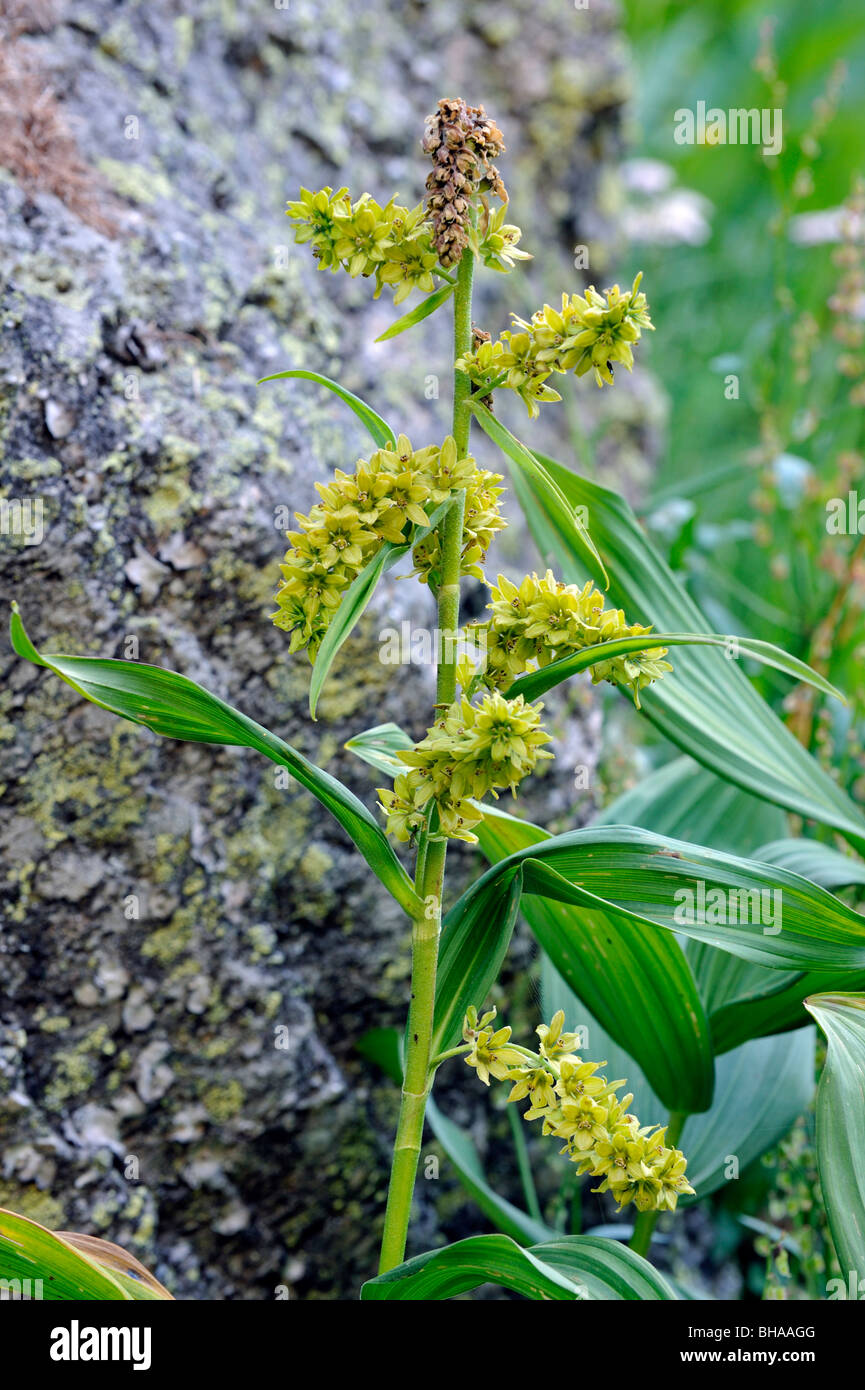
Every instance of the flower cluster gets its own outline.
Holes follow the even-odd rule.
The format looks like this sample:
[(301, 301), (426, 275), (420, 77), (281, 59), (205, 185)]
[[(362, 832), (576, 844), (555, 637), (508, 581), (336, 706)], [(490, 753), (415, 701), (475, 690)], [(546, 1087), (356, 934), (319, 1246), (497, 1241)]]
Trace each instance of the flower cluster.
[(586, 1062), (574, 1052), (578, 1035), (563, 1032), (564, 1012), (558, 1011), (549, 1025), (539, 1026), (540, 1047), (536, 1053), (510, 1043), (511, 1028), (494, 1029), (495, 1008), (479, 1019), (473, 1007), (466, 1014), (463, 1037), (469, 1048), (465, 1060), (488, 1086), (490, 1077), (513, 1082), (509, 1102), (530, 1101), (523, 1117), (529, 1121), (542, 1119), (542, 1133), (565, 1140), (563, 1150), (576, 1165), (578, 1173), (602, 1179), (595, 1192), (610, 1192), (620, 1209), (633, 1202), (639, 1211), (675, 1209), (679, 1195), (695, 1193), (685, 1177), (687, 1162), (681, 1150), (666, 1145), (666, 1128), (641, 1126), (637, 1117), (627, 1111), (634, 1097), (630, 1093), (618, 1098), (617, 1093), (627, 1082), (596, 1075), (603, 1064)]
[(637, 276), (628, 294), (615, 285), (601, 293), (591, 286), (584, 296), (563, 294), (560, 311), (547, 304), (527, 321), (513, 315), (514, 329), (503, 331), (497, 343), (484, 344), (457, 360), (456, 367), (469, 375), (476, 387), (488, 392), (500, 385), (518, 392), (532, 419), (538, 415), (540, 403), (562, 399), (546, 382), (553, 373), (584, 375), (592, 370), (599, 388), (614, 381), (614, 364), (618, 362), (631, 371), (633, 363), (633, 344), (639, 340), (643, 328), (652, 329), (645, 296), (639, 289), (641, 275)]
[(488, 268), (506, 273), (513, 269), (515, 261), (532, 259), (531, 254), (518, 248), (523, 233), (518, 226), (503, 222), (507, 209), (504, 204), (497, 210), (488, 214), (485, 227), (478, 237), (477, 254)]
[(302, 188), (299, 200), (288, 203), (287, 216), (293, 221), (296, 243), (311, 243), (321, 269), (344, 270), (351, 276), (376, 277), (376, 299), (385, 284), (394, 288), (394, 303), (399, 304), (414, 288), (428, 294), (434, 290), (438, 255), (432, 244), (433, 227), (420, 203), (412, 210), (397, 204), (394, 197), (383, 207), (366, 193), (353, 204), (345, 187), (335, 192), (328, 186), (315, 192)]
[[(489, 623), (475, 626), (472, 631), (483, 633), (486, 658), (482, 678), (489, 687), (507, 687), (520, 674), (598, 643), (651, 632), (651, 627), (626, 623), (622, 610), (604, 608), (604, 596), (589, 580), (583, 588), (558, 581), (549, 569), (541, 580), (535, 573), (525, 577), (519, 586), (500, 575), (496, 586), (492, 586)], [(599, 661), (590, 668), (595, 684), (602, 680), (632, 688), (637, 706), (641, 689), (672, 669), (663, 647), (657, 647)]]
[(307, 516), (295, 513), (301, 530), (287, 533), (292, 544), (281, 567), (283, 581), (275, 597), (279, 607), (273, 617), (275, 625), (291, 633), (291, 652), (307, 647), (313, 660), (328, 624), (347, 587), (384, 542), (396, 544), (410, 542), (414, 529), (431, 525), (431, 512), (450, 497), (452, 490), (467, 488), (477, 476), (472, 457), (457, 458), (456, 442), (449, 435), (440, 448), (431, 446), (415, 451), (406, 436), (400, 435), (394, 447), (377, 450), (368, 461), (360, 458), (353, 474), (336, 469), (329, 484), (316, 483), (320, 499)]
[(470, 107), (462, 100), (446, 100), (439, 101), (437, 111), (428, 117), (422, 143), (424, 151), (432, 158), (433, 168), (427, 179), (427, 211), (433, 225), (432, 243), (443, 266), (448, 267), (457, 263), (469, 242), (472, 202), (477, 192), (489, 189), (506, 203), (507, 194), (499, 174), (492, 162), (505, 148), (502, 135), (494, 121), (487, 117), (482, 106)]
[[(502, 482), (502, 475), (479, 469), (475, 469), (465, 489), (463, 536), (460, 575), (474, 577), (483, 582), (485, 578), (482, 566), (495, 533), (505, 528), (507, 523), (501, 514), (499, 502), (503, 489), (497, 485)], [(438, 590), (441, 580), (441, 552), (438, 532), (432, 532), (416, 543), (413, 551), (414, 571), (421, 581), (429, 584), (434, 594)]]
[(540, 725), (541, 704), (527, 704), (521, 696), (510, 701), (495, 691), (474, 705), (464, 696), (448, 707), (419, 745), (398, 755), (408, 769), (397, 776), (392, 789), (377, 789), (380, 803), (387, 816), (387, 831), (401, 841), (411, 840), (425, 826), (431, 805), (436, 809), (438, 825), (431, 824), (432, 834), (440, 838), (456, 838), (475, 843), (472, 827), (482, 820), (482, 811), (475, 803), (490, 791), (493, 795), (509, 787), (513, 792), (539, 761), (552, 757), (543, 747), (550, 737)]

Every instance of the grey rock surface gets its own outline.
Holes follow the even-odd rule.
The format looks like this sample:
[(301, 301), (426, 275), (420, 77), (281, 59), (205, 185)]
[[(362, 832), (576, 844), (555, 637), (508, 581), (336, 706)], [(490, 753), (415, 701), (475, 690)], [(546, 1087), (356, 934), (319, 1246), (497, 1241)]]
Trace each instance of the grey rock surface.
[[(267, 620), (283, 541), (273, 522), (278, 507), (308, 508), (314, 480), (366, 449), (354, 419), (317, 389), (298, 383), (256, 388), (258, 377), (299, 364), (338, 377), (422, 442), (447, 432), (449, 346), (444, 321), (392, 344), (369, 345), (395, 315), (387, 296), (372, 305), (366, 283), (317, 273), (303, 249), (293, 247), (282, 207), (299, 185), (342, 184), (417, 201), (426, 175), (418, 143), (424, 117), (441, 94), (483, 101), (505, 129), (513, 213), (537, 257), (529, 271), (484, 285), (477, 317), (494, 330), (569, 284), (576, 241), (611, 255), (603, 182), (617, 153), (626, 74), (613, 7), (503, 3), (367, 3), (74, 0), (65, 10), (5, 4), (7, 73), (17, 74), (18, 105), (51, 87), (60, 126), (81, 154), (81, 179), (51, 139), (33, 171), (0, 167), (0, 448), (5, 496), (40, 503), (42, 537), (2, 536), (2, 611), (16, 597), (34, 641), (48, 650), (127, 657), (180, 670), (280, 734), (371, 801), (375, 778), (342, 748), (350, 733), (394, 717), (419, 736), (429, 720), (430, 672), (401, 668), (397, 687), (375, 657), (375, 632), (387, 617), (432, 621), (427, 594), (391, 578), (336, 668), (316, 725), (305, 715), (309, 670)], [(55, 1227), (99, 1233), (132, 1249), (182, 1298), (232, 1299), (352, 1297), (374, 1265), (396, 1098), (354, 1048), (364, 1030), (402, 1020), (409, 969), (405, 925), (337, 826), (301, 788), (277, 788), (271, 767), (250, 752), (165, 742), (82, 701), (71, 690), (13, 657), (4, 640), (0, 697), (2, 928), (0, 935), (0, 1202)], [(582, 693), (559, 707), (563, 767), (526, 806), (540, 818), (570, 810), (572, 766), (598, 759), (598, 713)], [(443, 1168), (441, 1184), (422, 1184), (415, 1249), (485, 1227)], [(514, 512), (504, 555), (516, 563), (526, 539)], [(425, 388), (438, 375), (441, 400)]]

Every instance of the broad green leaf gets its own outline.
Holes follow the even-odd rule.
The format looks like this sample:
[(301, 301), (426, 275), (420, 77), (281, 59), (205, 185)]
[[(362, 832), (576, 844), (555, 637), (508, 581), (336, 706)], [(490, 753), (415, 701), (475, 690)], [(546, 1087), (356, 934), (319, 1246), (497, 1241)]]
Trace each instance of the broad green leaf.
[(571, 1276), (587, 1290), (590, 1301), (673, 1301), (679, 1298), (674, 1285), (645, 1259), (617, 1241), (588, 1236), (558, 1238), (532, 1248), (532, 1253), (541, 1257), (547, 1265)]
[[(648, 650), (658, 647), (703, 646), (720, 648), (728, 652), (733, 648), (764, 664), (784, 672), (846, 703), (843, 696), (826, 679), (803, 662), (770, 643), (736, 636), (730, 637), (707, 633), (653, 633), (619, 638), (590, 646), (519, 677), (505, 692), (509, 699), (522, 694), (526, 700), (535, 700), (550, 689), (599, 662), (632, 652)], [(663, 680), (671, 680), (669, 673)]]
[(384, 543), (348, 587), (328, 625), (314, 662), (309, 695), (310, 716), (315, 720), (317, 703), (335, 656), (356, 625), (371, 600), (381, 575), (395, 564), (439, 524), (451, 504), (449, 500), (437, 507), (430, 518), (430, 527), (415, 527), (410, 541), (400, 544)]
[(41, 1299), (53, 1301), (130, 1301), (132, 1297), (111, 1273), (86, 1254), (74, 1248), (67, 1239), (16, 1213), (0, 1208), (0, 1281), (30, 1281), (32, 1298), (38, 1296), (33, 1290), (33, 1281), (41, 1281)]
[(55, 1234), (74, 1249), (88, 1257), (113, 1277), (135, 1301), (159, 1301), (172, 1300), (172, 1296), (139, 1259), (115, 1243), (85, 1234), (61, 1231)]
[[(789, 871), (630, 827), (599, 826), (551, 837), (509, 856), (491, 868), (469, 892), (482, 899), (501, 876), (509, 882), (517, 868), (523, 871), (523, 892), (606, 912), (688, 936), (742, 957), (781, 969), (865, 970), (865, 918), (815, 884)], [(719, 903), (728, 917), (744, 915), (758, 920), (715, 922)], [(741, 894), (770, 894), (758, 902)], [(778, 901), (783, 909), (778, 922)]]
[[(707, 1020), (686, 959), (675, 937), (645, 932), (644, 925), (622, 915), (527, 895), (519, 907), (540, 944), (560, 972), (606, 1029), (641, 1065), (667, 1109), (692, 1111), (705, 1109), (712, 1103), (713, 1057)], [(477, 832), (483, 853), (494, 863), (516, 852), (550, 844), (550, 838), (540, 828), (488, 808)]]
[(526, 448), (489, 410), (479, 399), (471, 398), (469, 404), (479, 424), (516, 467), (516, 473), (525, 479), (524, 486), (530, 486), (538, 504), (563, 537), (574, 537), (584, 550), (590, 554), (605, 583), (609, 583), (604, 563), (587, 528), (575, 506), (569, 501), (539, 456)]
[(344, 746), (369, 765), (393, 779), (404, 770), (405, 764), (395, 755), (400, 751), (408, 750), (414, 747), (413, 740), (394, 722), (389, 722), (370, 729), (348, 740)]
[[(744, 1172), (747, 1166), (776, 1145), (811, 1102), (815, 1081), (815, 1032), (808, 1026), (790, 1034), (754, 1039), (716, 1059), (715, 1097), (710, 1111), (688, 1117), (678, 1144), (688, 1158), (688, 1177), (698, 1196), (686, 1202), (700, 1200)], [(731, 1178), (730, 1159), (735, 1159), (738, 1166)]]
[(454, 293), (456, 287), (454, 283), (449, 283), (430, 293), (414, 308), (401, 317), (374, 341), (381, 342), (394, 338), (428, 317), (449, 299)]
[(521, 872), (518, 866), (481, 885), (480, 881), (471, 887), (445, 916), (440, 941), (432, 1047), (433, 1055), (447, 1050), (460, 1042), (465, 1013), (470, 1004), (480, 1007), (497, 977), (509, 945), (519, 906), (521, 886)]
[[(775, 970), (718, 952), (702, 943), (691, 941), (687, 951), (708, 1013), (716, 1052), (723, 1052), (747, 1039), (801, 1027), (808, 1018), (803, 1001), (811, 994), (865, 985), (865, 973), (852, 976), (836, 970), (809, 972)], [(799, 873), (828, 890), (844, 887), (864, 881), (861, 861), (812, 840), (780, 839), (755, 850), (754, 859)]]
[[(739, 962), (745, 969), (737, 981), (729, 980), (726, 994), (709, 1010), (713, 1044), (717, 1054), (736, 1047), (746, 1039), (784, 1033), (801, 1028), (808, 1018), (805, 1001), (809, 995), (851, 988), (858, 990), (865, 989), (865, 970), (852, 972), (835, 970), (812, 971), (795, 974), (784, 971), (760, 972), (759, 967), (748, 967), (748, 962)], [(778, 977), (780, 987), (770, 992), (761, 976), (765, 973)]]
[(439, 1250), (431, 1251), (416, 1257), (388, 1272), (364, 1283), (360, 1295), (362, 1300), (443, 1301), (488, 1283), (496, 1284), (532, 1299), (572, 1300), (585, 1296), (570, 1277), (543, 1263), (541, 1259), (503, 1234), (471, 1237)]
[(569, 1237), (539, 1244), (526, 1251), (504, 1235), (470, 1237), (443, 1249), (423, 1254), (363, 1285), (360, 1297), (365, 1300), (446, 1300), (490, 1282), (534, 1300), (673, 1300), (677, 1296), (668, 1281), (646, 1261), (618, 1243), (591, 1237)]
[(815, 840), (800, 838), (779, 839), (761, 846), (755, 857), (765, 862), (776, 864), (789, 869), (832, 891), (847, 887), (865, 885), (865, 860), (845, 854)]
[(761, 851), (755, 853), (756, 847), (771, 839), (780, 838), (787, 833), (786, 815), (779, 807), (750, 795), (737, 786), (722, 780), (690, 758), (683, 756), (638, 779), (635, 785), (599, 812), (593, 824), (636, 825), (655, 832), (762, 860), (767, 856)]
[(817, 1163), (821, 1187), (840, 1269), (846, 1281), (852, 1273), (859, 1288), (865, 1276), (865, 994), (826, 993), (808, 998), (807, 1007), (826, 1035), (828, 1046), (826, 1061), (818, 1089), (816, 1124), (817, 1134)]
[(110, 659), (84, 658), (38, 653), (26, 633), (15, 604), (11, 621), (11, 643), (19, 656), (51, 670), (87, 700), (119, 716), (145, 726), (166, 737), (190, 741), (253, 748), (287, 770), (328, 809), (341, 824), (377, 876), (409, 914), (416, 914), (421, 908), (408, 875), (397, 858), (380, 824), (366, 806), (336, 779), (314, 765), (277, 736), (180, 674), (140, 663)]
[(257, 384), (272, 381), (295, 378), (312, 381), (327, 388), (345, 402), (362, 422), (372, 437), (378, 448), (391, 448), (398, 436), (377, 413), (360, 398), (333, 380), (318, 373), (299, 369), (293, 369), (271, 375), (261, 379)]
[[(682, 647), (676, 657), (676, 671), (640, 693), (644, 712), (670, 741), (724, 778), (755, 794), (806, 817), (834, 826), (856, 847), (865, 847), (865, 817), (816, 760), (807, 753), (752, 686), (737, 663), (703, 647)], [(610, 599), (625, 610), (627, 620), (653, 624), (661, 632), (705, 632), (710, 626), (646, 536), (626, 502), (612, 492), (573, 473), (545, 455), (537, 456), (571, 507), (586, 507), (592, 539), (610, 575)], [(545, 489), (536, 484), (529, 473), (516, 470), (512, 483), (541, 553), (553, 563), (564, 580), (583, 583), (588, 572), (598, 580), (604, 576), (591, 547), (547, 505)]]

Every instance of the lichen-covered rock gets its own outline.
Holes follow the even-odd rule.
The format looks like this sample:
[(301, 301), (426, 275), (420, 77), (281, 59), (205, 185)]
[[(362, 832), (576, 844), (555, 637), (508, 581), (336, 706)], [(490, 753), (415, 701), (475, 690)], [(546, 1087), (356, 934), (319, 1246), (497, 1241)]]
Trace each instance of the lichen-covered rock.
[[(373, 615), (342, 652), (314, 725), (305, 717), (309, 669), (267, 620), (281, 555), (280, 508), (309, 506), (314, 479), (368, 447), (353, 417), (309, 383), (255, 386), (264, 374), (300, 364), (341, 378), (418, 440), (445, 434), (450, 350), (444, 317), (394, 344), (369, 345), (395, 315), (387, 296), (372, 305), (366, 284), (321, 274), (291, 241), (282, 206), (299, 185), (340, 184), (419, 199), (425, 174), (417, 142), (425, 115), (444, 92), (484, 101), (507, 133), (507, 179), (536, 260), (530, 271), (482, 290), (478, 314), (531, 310), (570, 265), (573, 242), (608, 243), (600, 186), (616, 141), (625, 75), (611, 8), (489, 3), (250, 3), (78, 0), (67, 11), (4, 5), (24, 104), (49, 83), (57, 101), (36, 168), (0, 168), (0, 448), (6, 497), (39, 505), (29, 535), (2, 535), (4, 599), (17, 598), (34, 640), (46, 649), (124, 657), (178, 669), (263, 722), (368, 798), (374, 778), (342, 748), (348, 734), (393, 716), (420, 736), (432, 698), (430, 671), (378, 664), (374, 633), (387, 617), (431, 623), (428, 595), (393, 577), (382, 586)], [(0, 714), (3, 917), (0, 956), (0, 1202), (50, 1225), (99, 1233), (135, 1250), (180, 1297), (219, 1298), (350, 1297), (373, 1267), (396, 1100), (353, 1047), (364, 1030), (402, 1018), (408, 972), (405, 922), (318, 804), (250, 752), (165, 742), (90, 705), (4, 648)], [(562, 774), (547, 779), (549, 814), (568, 809), (573, 765), (595, 763), (597, 720), (582, 697), (570, 700)], [(440, 1241), (449, 1206), (429, 1199), (437, 1184), (423, 1184), (418, 1243)]]

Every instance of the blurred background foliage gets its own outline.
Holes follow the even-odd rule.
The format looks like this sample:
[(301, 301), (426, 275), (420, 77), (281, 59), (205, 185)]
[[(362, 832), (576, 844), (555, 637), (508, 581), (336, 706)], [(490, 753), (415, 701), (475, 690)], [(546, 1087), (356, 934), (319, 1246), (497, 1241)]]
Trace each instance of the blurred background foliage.
[[(633, 73), (622, 217), (631, 241), (622, 265), (643, 268), (657, 334), (648, 337), (643, 355), (668, 399), (662, 446), (652, 474), (640, 478), (636, 507), (652, 539), (718, 630), (772, 640), (824, 671), (848, 696), (846, 709), (764, 668), (748, 672), (797, 735), (861, 802), (864, 790), (863, 725), (865, 718), (865, 534), (830, 533), (827, 502), (853, 494), (865, 503), (863, 444), (865, 300), (865, 154), (865, 26), (859, 0), (839, 0), (830, 7), (731, 0), (722, 6), (666, 0), (623, 0)], [(686, 1234), (671, 1221), (655, 1252), (694, 1294), (695, 1267), (707, 1256), (716, 1297), (823, 1298), (826, 1280), (837, 1270), (820, 1197), (811, 1109), (782, 1141), (701, 1207), (706, 1227), (691, 1213)], [(776, 159), (752, 145), (676, 144), (673, 113), (701, 102), (718, 108), (783, 108), (783, 149)], [(647, 766), (661, 766), (677, 752), (617, 701), (607, 727), (603, 801), (634, 783), (633, 744), (641, 744)], [(581, 464), (598, 453), (612, 424), (601, 421), (590, 439), (574, 437)], [(826, 828), (799, 825), (792, 831), (832, 839)]]
[[(645, 355), (670, 400), (666, 442), (639, 508), (654, 539), (717, 628), (775, 641), (824, 670), (848, 695), (849, 707), (830, 706), (767, 670), (750, 672), (803, 742), (837, 770), (846, 787), (861, 799), (865, 564), (864, 536), (827, 533), (827, 501), (856, 490), (865, 499), (862, 441), (865, 300), (862, 207), (845, 221), (836, 211), (857, 197), (857, 181), (865, 172), (861, 134), (865, 124), (865, 27), (858, 0), (841, 0), (829, 7), (734, 0), (724, 6), (625, 0), (624, 13), (634, 68), (626, 221), (633, 239), (627, 264), (643, 265), (657, 331)], [(673, 140), (674, 110), (700, 102), (721, 108), (782, 107), (784, 140), (780, 157), (767, 159), (755, 145), (679, 145)]]

